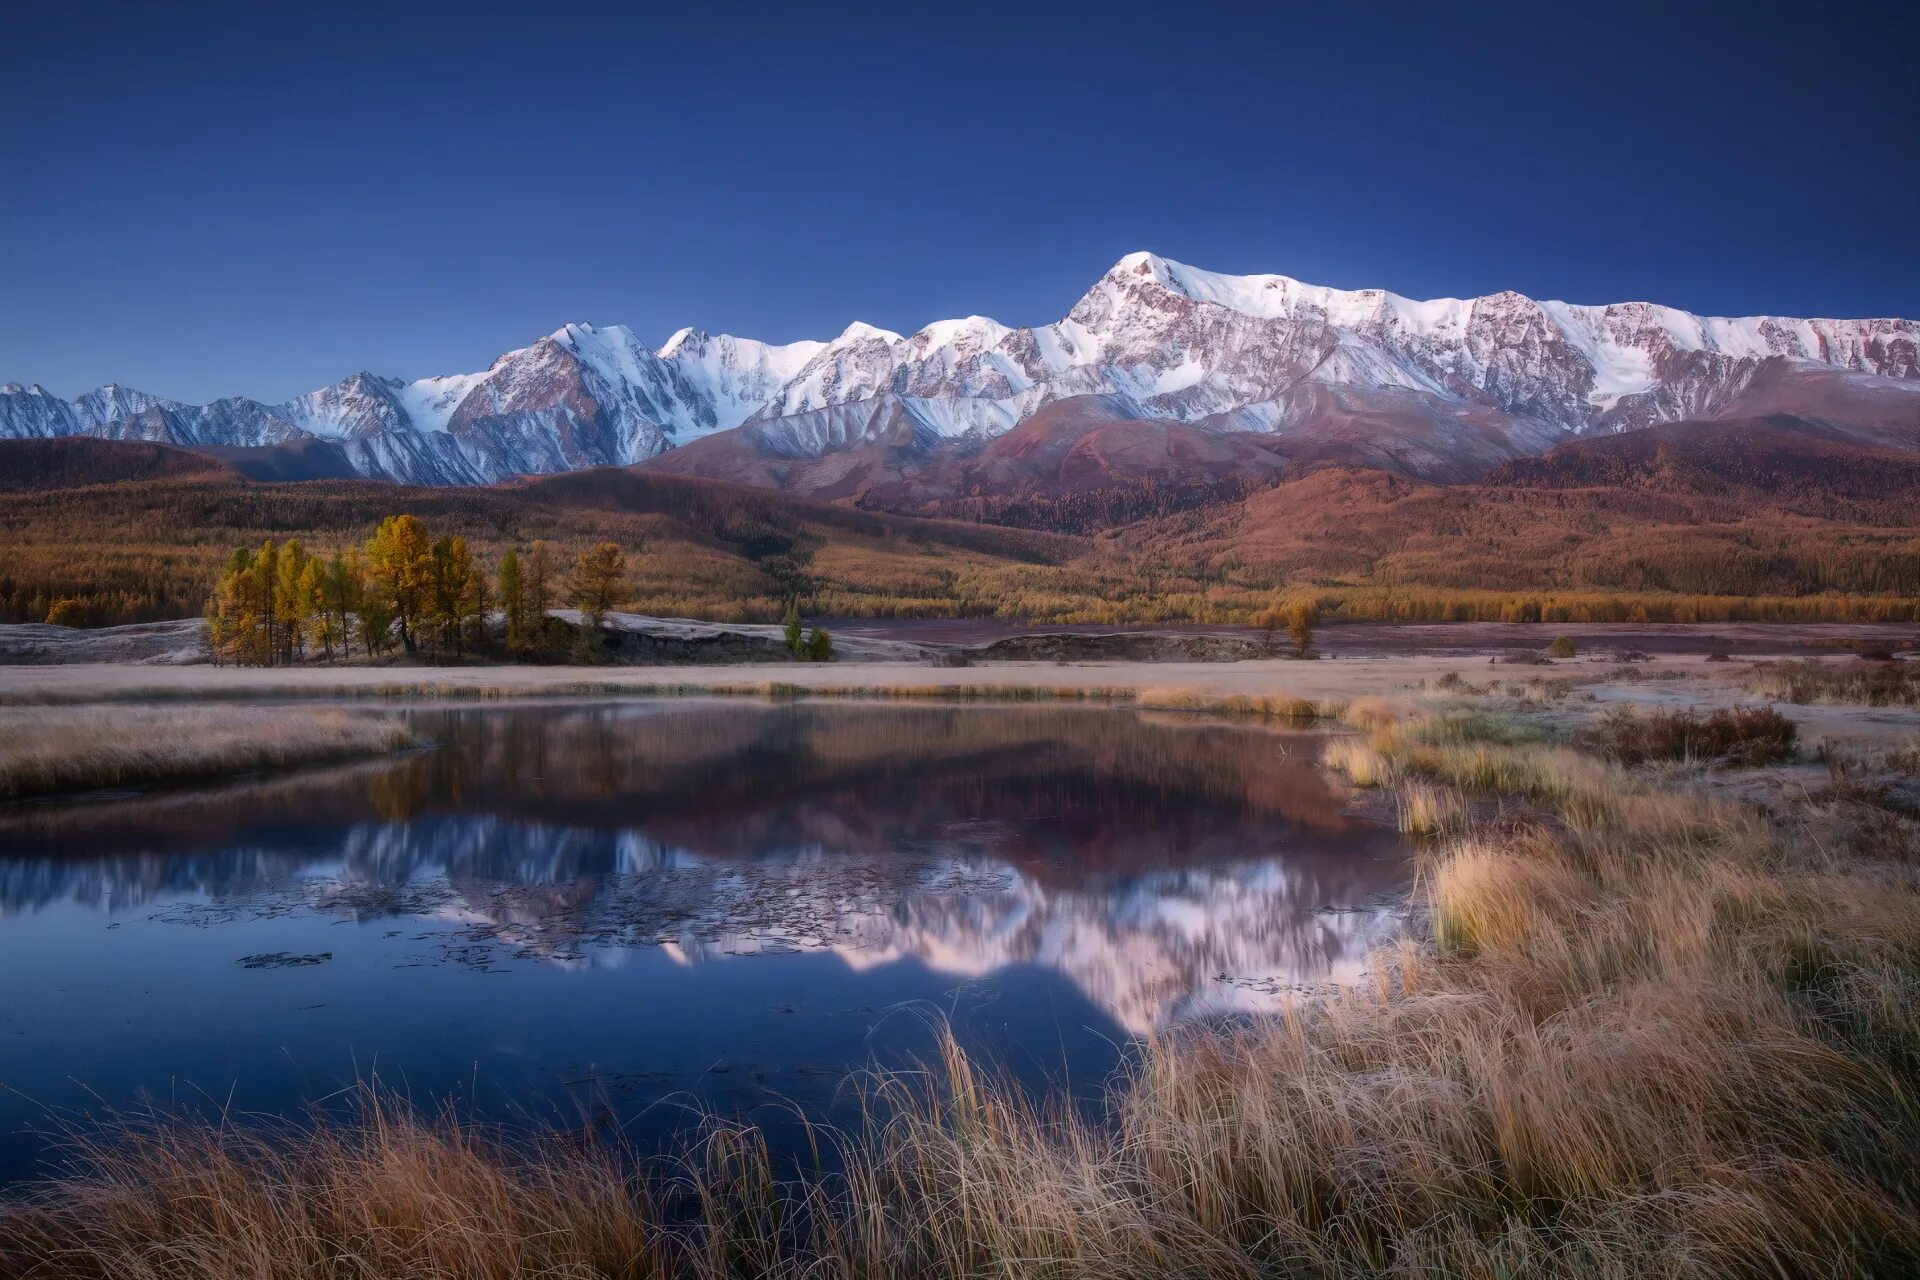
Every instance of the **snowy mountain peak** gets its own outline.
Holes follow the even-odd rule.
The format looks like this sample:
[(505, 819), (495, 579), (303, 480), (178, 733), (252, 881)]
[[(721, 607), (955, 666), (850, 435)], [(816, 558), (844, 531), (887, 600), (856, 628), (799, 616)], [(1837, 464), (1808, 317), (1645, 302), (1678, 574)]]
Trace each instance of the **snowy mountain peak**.
[(903, 335), (858, 321), (853, 321), (829, 345), (840, 346), (877, 341), (891, 345), (903, 341)]
[(655, 354), (662, 359), (670, 359), (684, 347), (689, 345), (703, 346), (710, 337), (706, 332), (689, 327), (684, 327), (674, 332)]
[(990, 348), (1014, 331), (990, 318), (978, 315), (972, 315), (960, 319), (935, 322), (924, 327), (912, 336), (912, 340), (925, 347), (967, 346), (981, 349)]
[[(1569, 435), (1732, 413), (1778, 368), (1864, 379), (1845, 393), (1891, 422), (1920, 415), (1920, 325), (1913, 321), (1703, 317), (1651, 303), (1577, 305), (1503, 292), (1472, 299), (1413, 300), (1381, 289), (1339, 290), (1276, 275), (1227, 275), (1138, 251), (1120, 258), (1058, 323), (1013, 329), (982, 315), (932, 322), (909, 337), (856, 321), (831, 340), (775, 344), (683, 327), (654, 349), (625, 327), (570, 323), (476, 372), (403, 381), (362, 372), (278, 406), (237, 399), (188, 406), (110, 383), (70, 402), (15, 382), (0, 390), (0, 437), (87, 435), (235, 446), (328, 439), (363, 473), (422, 483), (481, 483), (518, 473), (637, 461), (739, 426), (784, 457), (816, 456), (869, 438), (861, 424), (890, 413), (923, 448), (951, 439), (995, 437), (1055, 401), (1093, 396), (1121, 419), (1171, 419), (1218, 432), (1336, 433), (1350, 451), (1422, 474), (1448, 474), (1546, 448)], [(1410, 424), (1431, 445), (1374, 453), (1369, 439), (1387, 423)]]

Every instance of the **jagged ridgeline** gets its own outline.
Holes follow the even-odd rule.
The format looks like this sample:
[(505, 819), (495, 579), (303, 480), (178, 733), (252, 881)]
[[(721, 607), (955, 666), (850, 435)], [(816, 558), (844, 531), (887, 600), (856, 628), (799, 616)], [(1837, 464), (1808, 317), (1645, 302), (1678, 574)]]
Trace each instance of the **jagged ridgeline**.
[[(364, 372), (277, 405), (236, 397), (196, 406), (111, 384), (72, 400), (17, 383), (0, 391), (0, 438), (90, 436), (226, 448), (293, 450), (306, 474), (359, 474), (424, 484), (482, 484), (521, 474), (660, 459), (673, 469), (837, 498), (878, 486), (895, 501), (949, 499), (981, 486), (999, 496), (1023, 478), (1022, 454), (1058, 443), (1059, 426), (1031, 430), (972, 472), (964, 463), (1050, 406), (1073, 404), (1067, 423), (1167, 424), (1180, 453), (1148, 469), (1165, 478), (1257, 474), (1278, 459), (1354, 462), (1454, 482), (1583, 435), (1668, 423), (1789, 412), (1840, 425), (1875, 444), (1920, 433), (1920, 321), (1708, 317), (1646, 303), (1583, 306), (1506, 294), (1419, 302), (1378, 289), (1336, 290), (1275, 275), (1225, 276), (1139, 252), (1119, 260), (1057, 323), (1013, 328), (980, 316), (934, 323), (909, 336), (855, 323), (830, 340), (777, 345), (683, 329), (657, 347), (622, 327), (569, 324), (473, 373), (405, 380)], [(1129, 437), (1120, 432), (1075, 459), (1094, 474)]]

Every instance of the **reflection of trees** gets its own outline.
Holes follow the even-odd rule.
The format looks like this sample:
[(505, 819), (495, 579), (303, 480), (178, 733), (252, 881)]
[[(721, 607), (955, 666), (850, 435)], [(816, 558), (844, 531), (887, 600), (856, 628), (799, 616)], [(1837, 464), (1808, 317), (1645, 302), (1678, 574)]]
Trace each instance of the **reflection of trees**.
[(476, 802), (498, 811), (555, 821), (641, 827), (712, 856), (753, 856), (799, 842), (863, 850), (946, 834), (960, 822), (1000, 822), (1007, 856), (1122, 864), (1182, 858), (1209, 844), (1244, 853), (1282, 838), (1357, 839), (1365, 829), (1342, 814), (1342, 796), (1309, 764), (1317, 739), (1250, 728), (1156, 724), (1126, 713), (1081, 709), (846, 706), (812, 703), (765, 706), (703, 702), (635, 715), (580, 709), (486, 727), (469, 714), (445, 726), (454, 759), (487, 761), (476, 772), (507, 783)]
[(437, 772), (432, 761), (424, 758), (415, 758), (400, 763), (373, 776), (366, 782), (366, 798), (373, 811), (387, 822), (405, 822), (413, 819), (426, 811), (435, 794)]

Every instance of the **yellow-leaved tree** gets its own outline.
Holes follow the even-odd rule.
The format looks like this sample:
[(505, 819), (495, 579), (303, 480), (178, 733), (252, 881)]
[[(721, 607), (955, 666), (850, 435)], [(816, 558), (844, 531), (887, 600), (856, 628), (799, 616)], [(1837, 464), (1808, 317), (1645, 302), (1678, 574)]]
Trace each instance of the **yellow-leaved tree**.
[(369, 594), (377, 594), (385, 615), (398, 625), (402, 644), (408, 653), (417, 651), (419, 630), (428, 615), (434, 578), (431, 545), (425, 525), (417, 516), (405, 514), (385, 518), (366, 545)]

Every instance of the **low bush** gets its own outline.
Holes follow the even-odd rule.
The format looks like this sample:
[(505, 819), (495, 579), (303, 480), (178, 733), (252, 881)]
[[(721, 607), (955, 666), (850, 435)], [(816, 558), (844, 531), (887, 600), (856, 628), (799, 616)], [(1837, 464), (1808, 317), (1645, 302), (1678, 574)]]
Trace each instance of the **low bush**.
[(1746, 688), (1764, 696), (1796, 704), (1818, 703), (1920, 706), (1920, 661), (1874, 661), (1830, 662), (1808, 659), (1760, 665), (1747, 677)]
[(1794, 759), (1798, 732), (1794, 723), (1770, 706), (1726, 709), (1703, 715), (1690, 710), (1668, 710), (1640, 713), (1622, 707), (1576, 734), (1576, 744), (1630, 766), (1657, 761), (1713, 760), (1746, 766), (1756, 766)]

